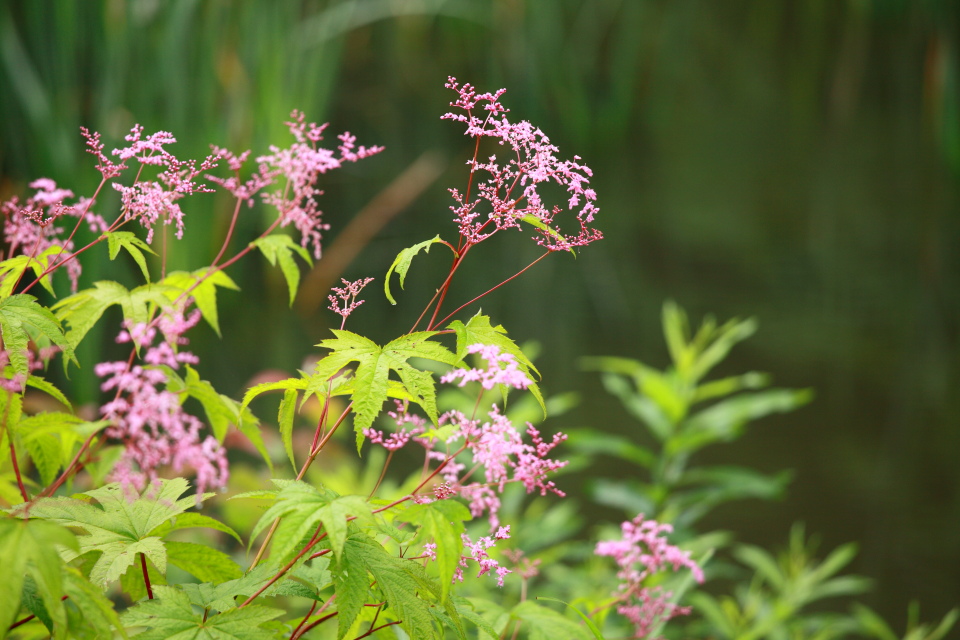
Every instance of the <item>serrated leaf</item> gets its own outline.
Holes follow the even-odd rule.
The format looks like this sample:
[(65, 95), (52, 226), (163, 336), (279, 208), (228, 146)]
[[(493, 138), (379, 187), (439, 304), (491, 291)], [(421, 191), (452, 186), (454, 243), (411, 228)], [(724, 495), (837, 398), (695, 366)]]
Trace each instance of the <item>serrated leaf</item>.
[(181, 478), (161, 480), (148, 486), (140, 496), (128, 495), (117, 482), (82, 494), (95, 499), (99, 505), (72, 498), (45, 498), (37, 501), (30, 507), (30, 515), (71, 527), (78, 527), (84, 531), (78, 535), (79, 549), (64, 555), (66, 561), (91, 551), (102, 552), (90, 572), (91, 581), (101, 586), (118, 579), (135, 560), (136, 553), (144, 553), (162, 573), (166, 566), (166, 554), (163, 541), (150, 533), (156, 528), (185, 511), (212, 494), (177, 499), (188, 489), (188, 482)]
[(239, 609), (234, 609), (208, 617), (202, 612), (195, 613), (189, 598), (185, 593), (173, 587), (159, 586), (155, 590), (155, 599), (139, 602), (121, 615), (122, 624), (147, 627), (147, 631), (135, 635), (140, 640), (165, 640), (173, 637), (179, 640), (261, 640), (272, 635), (261, 625), (283, 614), (281, 610), (254, 605)]
[(388, 396), (390, 371), (397, 373), (404, 387), (416, 403), (421, 406), (433, 422), (437, 423), (435, 384), (431, 372), (416, 369), (406, 361), (411, 357), (420, 357), (452, 365), (457, 359), (448, 349), (430, 339), (437, 332), (419, 332), (400, 337), (381, 347), (365, 337), (343, 330), (332, 330), (337, 338), (322, 341), (319, 346), (330, 349), (331, 353), (317, 363), (315, 377), (327, 380), (353, 361), (358, 364), (354, 375), (352, 399), (358, 452), (363, 441), (363, 430), (371, 426)]
[(168, 298), (172, 301), (188, 290), (190, 295), (194, 300), (203, 317), (219, 336), (221, 335), (219, 324), (216, 300), (216, 287), (221, 287), (234, 290), (240, 289), (229, 276), (222, 270), (210, 272), (210, 268), (203, 268), (191, 273), (183, 272), (172, 272), (160, 283), (175, 288), (172, 292), (168, 294)]
[[(409, 560), (398, 559), (391, 555), (377, 542), (362, 534), (353, 534), (346, 541), (343, 551), (343, 565), (347, 571), (369, 572), (376, 581), (376, 586), (383, 594), (388, 608), (401, 623), (402, 627), (411, 638), (425, 639), (438, 637), (430, 611), (430, 603), (421, 596), (438, 590), (435, 585), (431, 585), (422, 574), (422, 567)], [(459, 618), (450, 603), (447, 612), (458, 622)]]
[(284, 487), (278, 495), (277, 500), (261, 517), (251, 534), (253, 540), (277, 518), (282, 518), (272, 538), (271, 559), (277, 565), (289, 560), (299, 543), (321, 523), (335, 555), (340, 556), (346, 535), (348, 516), (369, 517), (371, 509), (366, 500), (359, 496), (346, 496), (334, 497), (327, 493), (322, 493), (313, 486), (301, 481), (295, 481)]
[(31, 375), (27, 379), (27, 386), (37, 389), (51, 396), (69, 409), (72, 409), (72, 405), (63, 392), (59, 390), (56, 386), (39, 376)]
[(229, 526), (211, 517), (195, 512), (188, 512), (179, 514), (159, 525), (150, 532), (150, 535), (158, 536), (162, 538), (169, 534), (170, 532), (189, 528), (209, 528), (226, 533), (242, 544), (242, 540), (237, 532)]
[(220, 583), (226, 581), (240, 578), (244, 573), (239, 565), (226, 554), (214, 548), (195, 543), (174, 541), (166, 541), (167, 562), (184, 570), (204, 582)]
[(397, 303), (390, 291), (390, 284), (391, 276), (395, 271), (399, 276), (400, 289), (404, 289), (405, 278), (413, 258), (422, 250), (426, 253), (429, 253), (430, 247), (437, 242), (450, 246), (445, 242), (438, 235), (433, 238), (419, 243), (403, 250), (399, 253), (389, 268), (384, 279), (384, 291), (387, 298), (393, 306)]
[(531, 381), (527, 389), (536, 398), (546, 418), (546, 404), (533, 374), (539, 379), (540, 373), (519, 346), (507, 336), (507, 331), (501, 325), (493, 326), (488, 316), (482, 315), (478, 312), (465, 324), (457, 319), (448, 325), (448, 329), (454, 330), (457, 337), (457, 349), (456, 356), (457, 362), (462, 362), (466, 356), (468, 347), (474, 344), (494, 345), (500, 349), (501, 353), (509, 353), (514, 357), (519, 367)]
[(69, 530), (51, 523), (38, 520), (23, 520), (3, 517), (0, 521), (0, 565), (3, 569), (3, 578), (0, 582), (0, 634), (1, 637), (13, 622), (20, 608), (24, 578), (28, 575), (35, 581), (42, 602), (52, 623), (58, 627), (57, 637), (63, 637), (63, 627), (66, 623), (66, 614), (61, 601), (63, 593), (62, 572), (63, 562), (58, 554), (51, 552), (55, 545), (73, 549), (78, 547), (76, 538)]
[(25, 383), (30, 372), (26, 353), (30, 339), (35, 335), (44, 336), (63, 351), (65, 369), (69, 361), (76, 361), (73, 346), (65, 336), (57, 318), (50, 310), (37, 303), (35, 297), (25, 294), (14, 294), (0, 301), (0, 331), (9, 360), (15, 374), (22, 374)]
[(440, 573), (441, 599), (445, 601), (449, 594), (451, 584), (463, 551), (461, 535), (465, 530), (463, 522), (471, 520), (470, 510), (462, 504), (454, 500), (437, 500), (430, 503), (412, 505), (397, 516), (398, 520), (420, 525), (417, 539), (426, 538), (426, 541), (434, 541), (436, 545), (436, 563)]
[(108, 239), (109, 255), (111, 261), (116, 258), (121, 248), (125, 249), (132, 257), (141, 270), (146, 281), (150, 282), (150, 276), (143, 250), (153, 255), (157, 255), (147, 244), (133, 233), (128, 231), (116, 231), (102, 234)]
[[(17, 283), (22, 279), (22, 275), (29, 267), (37, 278), (50, 266), (51, 258), (56, 259), (63, 253), (63, 249), (58, 245), (52, 245), (35, 257), (20, 255), (0, 262), (0, 299), (11, 295)], [(40, 283), (51, 295), (55, 295), (51, 280), (51, 273), (41, 277)]]
[(178, 289), (163, 284), (146, 284), (129, 291), (121, 284), (111, 281), (97, 281), (93, 288), (80, 291), (61, 301), (52, 307), (60, 321), (70, 326), (65, 336), (72, 347), (76, 347), (84, 337), (102, 316), (105, 310), (113, 305), (120, 305), (124, 319), (133, 324), (148, 322), (152, 309), (169, 305), (170, 295), (177, 295)]
[(300, 271), (293, 257), (294, 251), (312, 267), (313, 262), (309, 253), (305, 248), (294, 242), (292, 238), (285, 234), (272, 234), (250, 243), (258, 248), (274, 267), (279, 260), (281, 270), (287, 283), (289, 294), (289, 302), (292, 307), (298, 289), (300, 277)]

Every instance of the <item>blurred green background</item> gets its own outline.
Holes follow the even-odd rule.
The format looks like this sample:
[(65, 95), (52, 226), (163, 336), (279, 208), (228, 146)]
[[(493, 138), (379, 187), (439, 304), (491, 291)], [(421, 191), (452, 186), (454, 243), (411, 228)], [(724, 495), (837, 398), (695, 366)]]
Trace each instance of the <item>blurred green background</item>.
[[(782, 546), (792, 521), (804, 520), (829, 549), (852, 539), (863, 544), (854, 571), (877, 580), (866, 602), (902, 626), (908, 601), (919, 597), (928, 620), (960, 601), (960, 4), (952, 0), (388, 0), (248, 2), (222, 0), (3, 1), (0, 17), (0, 197), (26, 193), (26, 182), (45, 175), (80, 194), (90, 194), (99, 178), (77, 132), (81, 124), (102, 131), (109, 151), (134, 122), (175, 133), (178, 157), (202, 157), (211, 143), (260, 154), (269, 143), (287, 144), (284, 122), (292, 108), (358, 135), (361, 143), (387, 145), (386, 153), (333, 174), (324, 182), (330, 264), (312, 274), (291, 313), (279, 273), (253, 257), (230, 271), (244, 291), (221, 295), (222, 342), (203, 326), (192, 337), (204, 373), (221, 391), (239, 398), (252, 375), (268, 367), (294, 371), (334, 320), (323, 308), (330, 280), (383, 274), (398, 250), (439, 233), (452, 238), (447, 188), (465, 184), (464, 163), (472, 151), (459, 125), (438, 120), (452, 96), (442, 85), (449, 74), (489, 91), (503, 86), (513, 115), (541, 126), (566, 157), (579, 154), (594, 170), (605, 240), (572, 257), (558, 254), (483, 302), (483, 309), (520, 341), (539, 340), (544, 348), (538, 360), (546, 392), (580, 390), (582, 404), (551, 427), (590, 425), (627, 433), (636, 427), (577, 361), (583, 355), (624, 355), (662, 366), (668, 361), (659, 326), (662, 301), (672, 297), (694, 316), (757, 316), (762, 330), (724, 366), (773, 372), (779, 385), (816, 388), (816, 402), (708, 455), (770, 471), (795, 469), (794, 482), (784, 502), (726, 506), (706, 524), (735, 531), (741, 541)], [(397, 308), (373, 290), (350, 326), (382, 342), (407, 329), (430, 295), (448, 258), (437, 251), (415, 263)], [(232, 208), (221, 196), (200, 196), (187, 203), (187, 232), (172, 258), (174, 267), (195, 268), (213, 259)], [(512, 274), (539, 254), (533, 244), (519, 234), (480, 248), (455, 284), (462, 302)], [(134, 280), (134, 265), (89, 264), (84, 278)], [(89, 340), (80, 360), (91, 365), (111, 350), (111, 335)], [(270, 214), (258, 206), (244, 215), (239, 237), (253, 237)], [(363, 221), (334, 251), (341, 230), (379, 194)], [(74, 393), (94, 401), (96, 380), (73, 378)], [(98, 212), (116, 212), (114, 194), (106, 194)]]

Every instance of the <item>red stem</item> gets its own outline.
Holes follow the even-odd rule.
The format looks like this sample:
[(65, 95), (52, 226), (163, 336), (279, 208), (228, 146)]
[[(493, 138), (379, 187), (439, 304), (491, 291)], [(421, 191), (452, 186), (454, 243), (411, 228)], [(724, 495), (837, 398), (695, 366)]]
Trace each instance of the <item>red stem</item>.
[(465, 303), (453, 311), (436, 324), (440, 325), (443, 324), (464, 308), (496, 290), (525, 272), (552, 252), (547, 251), (514, 275), (506, 279), (488, 290)]
[(146, 589), (148, 597), (151, 601), (154, 598), (148, 573), (147, 563), (145, 554), (139, 553), (140, 557), (143, 576)]

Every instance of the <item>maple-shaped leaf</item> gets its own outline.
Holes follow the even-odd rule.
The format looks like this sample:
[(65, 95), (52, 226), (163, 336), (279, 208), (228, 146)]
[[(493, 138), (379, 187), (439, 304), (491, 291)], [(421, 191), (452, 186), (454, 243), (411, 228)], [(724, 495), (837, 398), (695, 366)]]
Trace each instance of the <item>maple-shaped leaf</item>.
[(121, 619), (123, 625), (148, 628), (134, 637), (140, 640), (165, 640), (173, 638), (180, 640), (260, 640), (278, 636), (262, 625), (283, 614), (282, 610), (256, 605), (233, 609), (211, 616), (202, 611), (196, 611), (188, 595), (175, 587), (159, 586), (154, 589), (155, 599), (140, 602), (123, 613)]
[(293, 255), (294, 251), (312, 267), (313, 262), (309, 253), (306, 249), (298, 244), (289, 236), (282, 233), (268, 235), (258, 239), (251, 243), (259, 249), (271, 264), (275, 266), (278, 261), (289, 290), (289, 302), (292, 307), (298, 289), (300, 278), (300, 272)]
[(475, 344), (493, 345), (499, 348), (501, 353), (508, 353), (513, 356), (519, 367), (531, 381), (527, 389), (535, 396), (546, 418), (546, 405), (539, 387), (534, 381), (534, 374), (539, 378), (539, 372), (530, 360), (513, 340), (508, 337), (506, 329), (501, 325), (491, 326), (490, 318), (478, 312), (465, 324), (458, 320), (449, 324), (448, 328), (455, 331), (457, 338), (457, 361), (461, 362), (466, 356), (468, 347)]
[(110, 261), (115, 260), (121, 248), (126, 250), (131, 256), (139, 267), (146, 281), (150, 282), (150, 276), (143, 250), (153, 255), (157, 255), (148, 244), (133, 233), (128, 231), (116, 231), (103, 234), (108, 240), (109, 253)]
[(170, 274), (160, 282), (173, 288), (168, 297), (171, 302), (189, 289), (189, 294), (194, 300), (202, 316), (220, 337), (220, 332), (216, 299), (216, 287), (221, 287), (234, 290), (240, 289), (223, 270), (210, 272), (210, 268), (202, 268), (191, 273), (179, 271)]
[(152, 312), (157, 306), (161, 307), (169, 305), (170, 295), (175, 295), (179, 290), (168, 285), (146, 284), (130, 290), (115, 281), (97, 281), (93, 288), (80, 291), (64, 299), (52, 307), (58, 318), (69, 326), (66, 337), (72, 347), (76, 347), (84, 337), (102, 316), (105, 310), (112, 305), (120, 305), (125, 320), (133, 324), (144, 323), (148, 321)]
[[(27, 450), (40, 475), (43, 484), (50, 485), (59, 470), (69, 464), (74, 455), (76, 446), (91, 435), (103, 429), (111, 423), (105, 420), (90, 422), (71, 414), (59, 412), (46, 412), (33, 415), (24, 416), (17, 420), (13, 429), (20, 441)], [(0, 399), (0, 407), (5, 400)]]
[(431, 372), (415, 368), (407, 361), (411, 358), (423, 358), (451, 365), (457, 361), (456, 356), (440, 343), (430, 340), (437, 332), (416, 332), (401, 337), (382, 347), (362, 336), (345, 330), (333, 330), (337, 338), (324, 340), (318, 345), (333, 351), (317, 363), (314, 377), (328, 379), (352, 362), (356, 362), (357, 366), (353, 378), (353, 394), (354, 427), (357, 434), (358, 451), (364, 439), (362, 431), (371, 426), (381, 409), (383, 403), (389, 396), (389, 377), (391, 370), (395, 373), (413, 401), (420, 405), (435, 424), (438, 420), (436, 404), (435, 383)]
[(25, 520), (4, 517), (0, 519), (0, 564), (3, 574), (0, 584), (0, 637), (4, 637), (7, 630), (14, 621), (20, 608), (24, 581), (28, 575), (33, 581), (51, 625), (57, 627), (56, 638), (64, 637), (67, 618), (61, 599), (64, 593), (62, 575), (63, 562), (57, 554), (51, 552), (55, 544), (70, 549), (78, 549), (78, 543), (74, 535), (64, 527), (38, 520)]
[(61, 349), (63, 353), (65, 370), (69, 361), (76, 361), (73, 345), (64, 334), (59, 320), (49, 309), (37, 303), (33, 296), (25, 294), (14, 294), (0, 301), (0, 334), (14, 374), (22, 374), (24, 382), (30, 373), (26, 351), (30, 340), (36, 337), (44, 337)]
[[(64, 253), (62, 248), (57, 245), (52, 245), (37, 256), (19, 255), (4, 261), (0, 262), (0, 300), (12, 294), (15, 287), (27, 269), (32, 269), (36, 277), (40, 277), (50, 265), (51, 259), (56, 261), (60, 255)], [(55, 295), (51, 280), (51, 273), (40, 278), (40, 283), (51, 295)]]
[(331, 547), (337, 556), (341, 555), (348, 528), (347, 523), (350, 516), (369, 518), (372, 510), (369, 504), (362, 496), (337, 496), (332, 492), (320, 490), (302, 481), (294, 481), (284, 487), (277, 496), (277, 500), (261, 517), (251, 534), (251, 541), (278, 518), (282, 519), (272, 539), (271, 560), (278, 565), (292, 558), (298, 544), (321, 523)]
[(94, 499), (97, 505), (79, 499), (62, 497), (41, 499), (30, 506), (30, 516), (45, 519), (65, 526), (81, 528), (84, 533), (78, 534), (79, 549), (64, 552), (64, 559), (69, 561), (88, 552), (98, 551), (100, 555), (91, 569), (90, 580), (102, 588), (119, 579), (136, 560), (136, 553), (143, 553), (161, 573), (166, 572), (167, 558), (166, 545), (159, 534), (167, 535), (171, 529), (167, 523), (212, 494), (179, 498), (190, 487), (183, 477), (170, 480), (159, 480), (149, 485), (140, 496), (130, 495), (118, 482), (81, 494)]
[[(386, 551), (383, 546), (367, 535), (357, 532), (349, 536), (345, 542), (341, 561), (332, 564), (339, 612), (342, 617), (338, 638), (342, 638), (357, 616), (351, 611), (345, 611), (345, 605), (356, 600), (346, 596), (341, 602), (341, 590), (355, 580), (357, 572), (365, 577), (369, 572), (386, 605), (383, 615), (396, 619), (411, 638), (425, 639), (442, 638), (444, 633), (435, 625), (431, 610), (437, 606), (441, 596), (441, 589), (436, 583), (428, 578), (422, 566), (415, 561), (395, 557)], [(461, 620), (454, 605), (449, 601), (442, 603), (444, 613), (460, 637), (464, 637)]]
[(101, 588), (94, 585), (76, 568), (68, 565), (64, 567), (64, 591), (70, 601), (80, 612), (80, 616), (70, 616), (68, 620), (70, 637), (83, 638), (110, 638), (117, 634), (125, 639), (129, 637), (121, 622), (112, 602)]
[(420, 525), (416, 540), (420, 542), (434, 542), (436, 546), (436, 563), (440, 573), (441, 599), (445, 601), (447, 599), (452, 581), (463, 551), (463, 544), (461, 535), (465, 530), (463, 522), (471, 519), (470, 511), (466, 506), (454, 500), (438, 500), (425, 504), (414, 504), (396, 516), (398, 520)]

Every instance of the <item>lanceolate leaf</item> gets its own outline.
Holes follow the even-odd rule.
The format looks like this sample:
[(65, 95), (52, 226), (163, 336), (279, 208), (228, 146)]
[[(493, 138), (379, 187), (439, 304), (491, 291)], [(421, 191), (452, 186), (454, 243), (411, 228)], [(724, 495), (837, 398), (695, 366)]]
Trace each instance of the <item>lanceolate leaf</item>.
[(512, 616), (524, 622), (523, 626), (531, 640), (554, 640), (561, 638), (572, 640), (581, 639), (587, 640), (591, 636), (585, 628), (555, 611), (531, 601), (527, 600), (516, 605), (511, 612)]
[(406, 275), (413, 258), (422, 250), (429, 254), (430, 246), (436, 243), (440, 243), (447, 244), (438, 235), (433, 238), (422, 242), (401, 251), (390, 266), (384, 279), (384, 291), (386, 296), (390, 303), (395, 305), (396, 301), (393, 297), (390, 291), (390, 284), (391, 276), (395, 271), (399, 276), (400, 287), (403, 289)]
[(319, 345), (333, 351), (318, 363), (314, 376), (320, 379), (328, 379), (352, 362), (358, 363), (354, 376), (353, 407), (358, 450), (363, 441), (362, 431), (370, 426), (380, 412), (383, 403), (389, 396), (389, 376), (391, 371), (396, 374), (415, 402), (421, 406), (434, 423), (438, 420), (435, 393), (435, 384), (431, 373), (415, 368), (406, 361), (414, 356), (453, 365), (457, 358), (448, 349), (430, 339), (437, 332), (419, 332), (403, 336), (381, 347), (364, 337), (345, 330), (332, 330), (337, 338), (325, 340)]
[(295, 242), (290, 236), (281, 233), (271, 235), (255, 240), (252, 244), (260, 249), (271, 265), (276, 265), (279, 260), (280, 267), (288, 286), (289, 294), (289, 302), (292, 307), (298, 289), (300, 277), (300, 271), (293, 257), (294, 251), (312, 267), (313, 262), (309, 253), (306, 249)]
[(164, 640), (172, 638), (179, 640), (261, 640), (275, 636), (261, 625), (281, 615), (283, 611), (256, 605), (231, 610), (210, 616), (201, 611), (195, 612), (188, 595), (174, 587), (159, 586), (154, 589), (155, 600), (142, 601), (124, 613), (120, 618), (124, 625), (148, 627), (148, 631), (136, 635), (137, 640)]
[(104, 233), (108, 241), (110, 260), (114, 260), (117, 256), (121, 248), (125, 249), (132, 257), (139, 267), (146, 281), (150, 282), (150, 276), (143, 250), (153, 255), (157, 255), (147, 244), (133, 233), (128, 231), (114, 231), (116, 232)]
[(533, 380), (540, 377), (538, 370), (515, 342), (507, 336), (506, 330), (500, 325), (492, 326), (489, 317), (478, 313), (465, 324), (457, 319), (447, 327), (455, 331), (457, 338), (457, 363), (466, 358), (468, 346), (479, 343), (497, 346), (502, 353), (509, 353), (514, 357), (520, 368), (532, 382), (527, 389), (532, 393), (539, 403), (545, 417), (546, 415), (546, 405), (539, 387)]
[(14, 294), (0, 301), (0, 325), (4, 346), (15, 374), (22, 374), (25, 382), (29, 372), (28, 362), (26, 352), (30, 339), (36, 335), (45, 337), (62, 350), (65, 368), (69, 360), (76, 362), (74, 354), (73, 344), (65, 337), (59, 321), (51, 311), (37, 303), (35, 297), (25, 294)]

